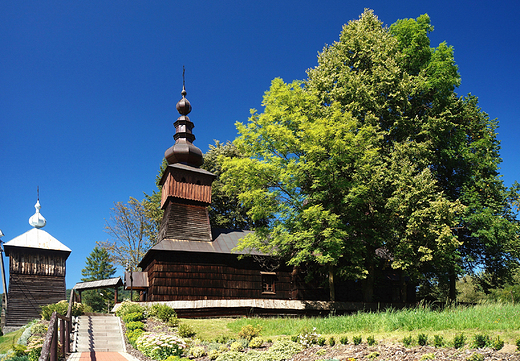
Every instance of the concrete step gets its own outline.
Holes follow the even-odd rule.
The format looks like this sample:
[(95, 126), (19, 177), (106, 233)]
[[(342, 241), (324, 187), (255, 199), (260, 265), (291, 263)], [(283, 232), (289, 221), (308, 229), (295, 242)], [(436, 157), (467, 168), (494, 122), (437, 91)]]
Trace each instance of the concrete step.
[(125, 351), (119, 319), (113, 316), (80, 316), (78, 322), (78, 327), (76, 347), (77, 352), (99, 351), (102, 352), (123, 352)]

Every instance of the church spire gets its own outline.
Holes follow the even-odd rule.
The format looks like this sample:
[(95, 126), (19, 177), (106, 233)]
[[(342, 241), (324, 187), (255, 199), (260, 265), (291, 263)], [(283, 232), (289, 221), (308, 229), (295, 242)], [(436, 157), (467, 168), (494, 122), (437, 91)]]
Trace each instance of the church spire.
[(41, 206), (39, 202), (39, 196), (37, 202), (34, 206), (36, 210), (35, 214), (29, 218), (29, 224), (34, 227), (40, 229), (38, 228), (43, 228), (46, 224), (46, 220), (40, 213)]
[(192, 108), (190, 103), (186, 98), (184, 67), (183, 68), (183, 81), (182, 98), (176, 105), (177, 110), (181, 116), (176, 121), (174, 124), (176, 131), (174, 138), (176, 143), (165, 152), (165, 157), (169, 164), (181, 163), (198, 168), (203, 164), (203, 158), (201, 150), (194, 145), (193, 144), (195, 137), (192, 132), (194, 125), (187, 115), (191, 112)]

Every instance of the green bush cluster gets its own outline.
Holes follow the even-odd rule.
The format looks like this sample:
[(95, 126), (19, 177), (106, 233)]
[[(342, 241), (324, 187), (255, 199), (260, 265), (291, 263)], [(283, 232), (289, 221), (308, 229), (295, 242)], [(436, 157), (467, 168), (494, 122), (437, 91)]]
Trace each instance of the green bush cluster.
[(132, 331), (137, 329), (141, 329), (144, 330), (144, 323), (140, 321), (133, 321), (125, 324), (126, 328), (128, 331)]
[(139, 337), (144, 333), (144, 330), (142, 329), (134, 329), (136, 330), (129, 331), (127, 330), (125, 334), (127, 338), (129, 343), (135, 348), (137, 348), (136, 346), (136, 342)]
[(190, 325), (184, 323), (179, 325), (178, 332), (179, 336), (183, 337), (184, 338), (190, 338), (195, 336), (196, 334), (196, 333)]
[(373, 346), (377, 344), (377, 342), (374, 337), (373, 335), (367, 337), (367, 343), (369, 346)]
[(348, 344), (348, 336), (344, 335), (345, 336), (341, 336), (340, 339), (340, 343), (344, 345)]
[(144, 320), (144, 314), (141, 312), (131, 312), (122, 316), (122, 320), (125, 324), (131, 322), (135, 322)]
[(206, 354), (205, 348), (201, 346), (197, 346), (190, 348), (188, 354), (193, 357), (195, 358), (199, 358), (205, 356)]
[(330, 346), (334, 346), (336, 343), (335, 338), (332, 336), (331, 336), (328, 341), (328, 342)]
[(153, 304), (148, 311), (148, 315), (152, 317), (154, 317), (164, 322), (169, 323), (172, 318), (176, 320), (177, 319), (177, 315), (174, 309), (171, 307), (165, 304)]
[(138, 303), (129, 301), (123, 301), (115, 313), (116, 315), (117, 316), (122, 318), (125, 315), (131, 313), (140, 313), (144, 315), (146, 311), (146, 308)]
[(453, 344), (454, 348), (456, 348), (456, 349), (464, 347), (466, 340), (466, 336), (465, 338), (464, 334), (459, 334), (454, 337)]
[(434, 346), (438, 348), (440, 347), (444, 347), (445, 344), (444, 339), (442, 335), (434, 335)]
[(255, 337), (261, 336), (260, 335), (262, 328), (263, 327), (258, 326), (256, 327), (251, 325), (247, 325), (242, 327), (240, 333), (239, 331), (238, 336), (245, 339), (249, 341)]
[(362, 336), (360, 335), (356, 336), (355, 337), (354, 335), (353, 340), (354, 345), (358, 345), (362, 343)]
[(249, 345), (247, 345), (251, 348), (259, 348), (263, 345), (264, 341), (261, 337), (254, 337), (249, 341)]
[[(41, 309), (40, 314), (43, 319), (48, 321), (51, 317), (53, 312), (57, 312), (65, 317), (68, 311), (69, 304), (66, 300), (62, 300), (57, 303), (48, 305), (40, 306)], [(79, 316), (86, 312), (93, 312), (90, 306), (79, 303), (74, 303), (71, 309), (72, 316)]]
[(428, 335), (427, 335), (423, 333), (419, 333), (417, 336), (417, 344), (420, 346), (426, 346), (428, 343)]
[(40, 357), (44, 341), (44, 337), (37, 335), (30, 337), (27, 347), (26, 351), (29, 361), (37, 361)]

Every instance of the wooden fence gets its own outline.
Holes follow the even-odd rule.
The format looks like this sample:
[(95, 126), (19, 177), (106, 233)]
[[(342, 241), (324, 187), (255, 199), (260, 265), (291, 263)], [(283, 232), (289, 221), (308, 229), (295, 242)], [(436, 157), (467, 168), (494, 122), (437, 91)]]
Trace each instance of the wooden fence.
[[(66, 316), (53, 312), (44, 342), (39, 360), (40, 361), (57, 361), (58, 357), (59, 343), (61, 346), (61, 356), (65, 359), (66, 354), (70, 353), (70, 336), (72, 329), (72, 308), (77, 296), (74, 290), (72, 290)], [(58, 328), (59, 330), (59, 341), (58, 338)]]

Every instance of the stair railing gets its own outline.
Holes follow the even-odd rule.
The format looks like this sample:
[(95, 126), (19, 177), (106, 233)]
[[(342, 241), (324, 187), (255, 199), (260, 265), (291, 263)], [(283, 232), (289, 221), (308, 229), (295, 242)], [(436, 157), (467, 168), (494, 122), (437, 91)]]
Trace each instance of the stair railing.
[(62, 345), (61, 350), (61, 355), (64, 359), (66, 354), (70, 353), (70, 336), (72, 328), (72, 308), (76, 298), (76, 293), (73, 289), (71, 292), (69, 304), (66, 317), (56, 312), (56, 311), (52, 314), (49, 325), (42, 348), (41, 354), (38, 361), (58, 361), (58, 322), (59, 324), (59, 343)]

